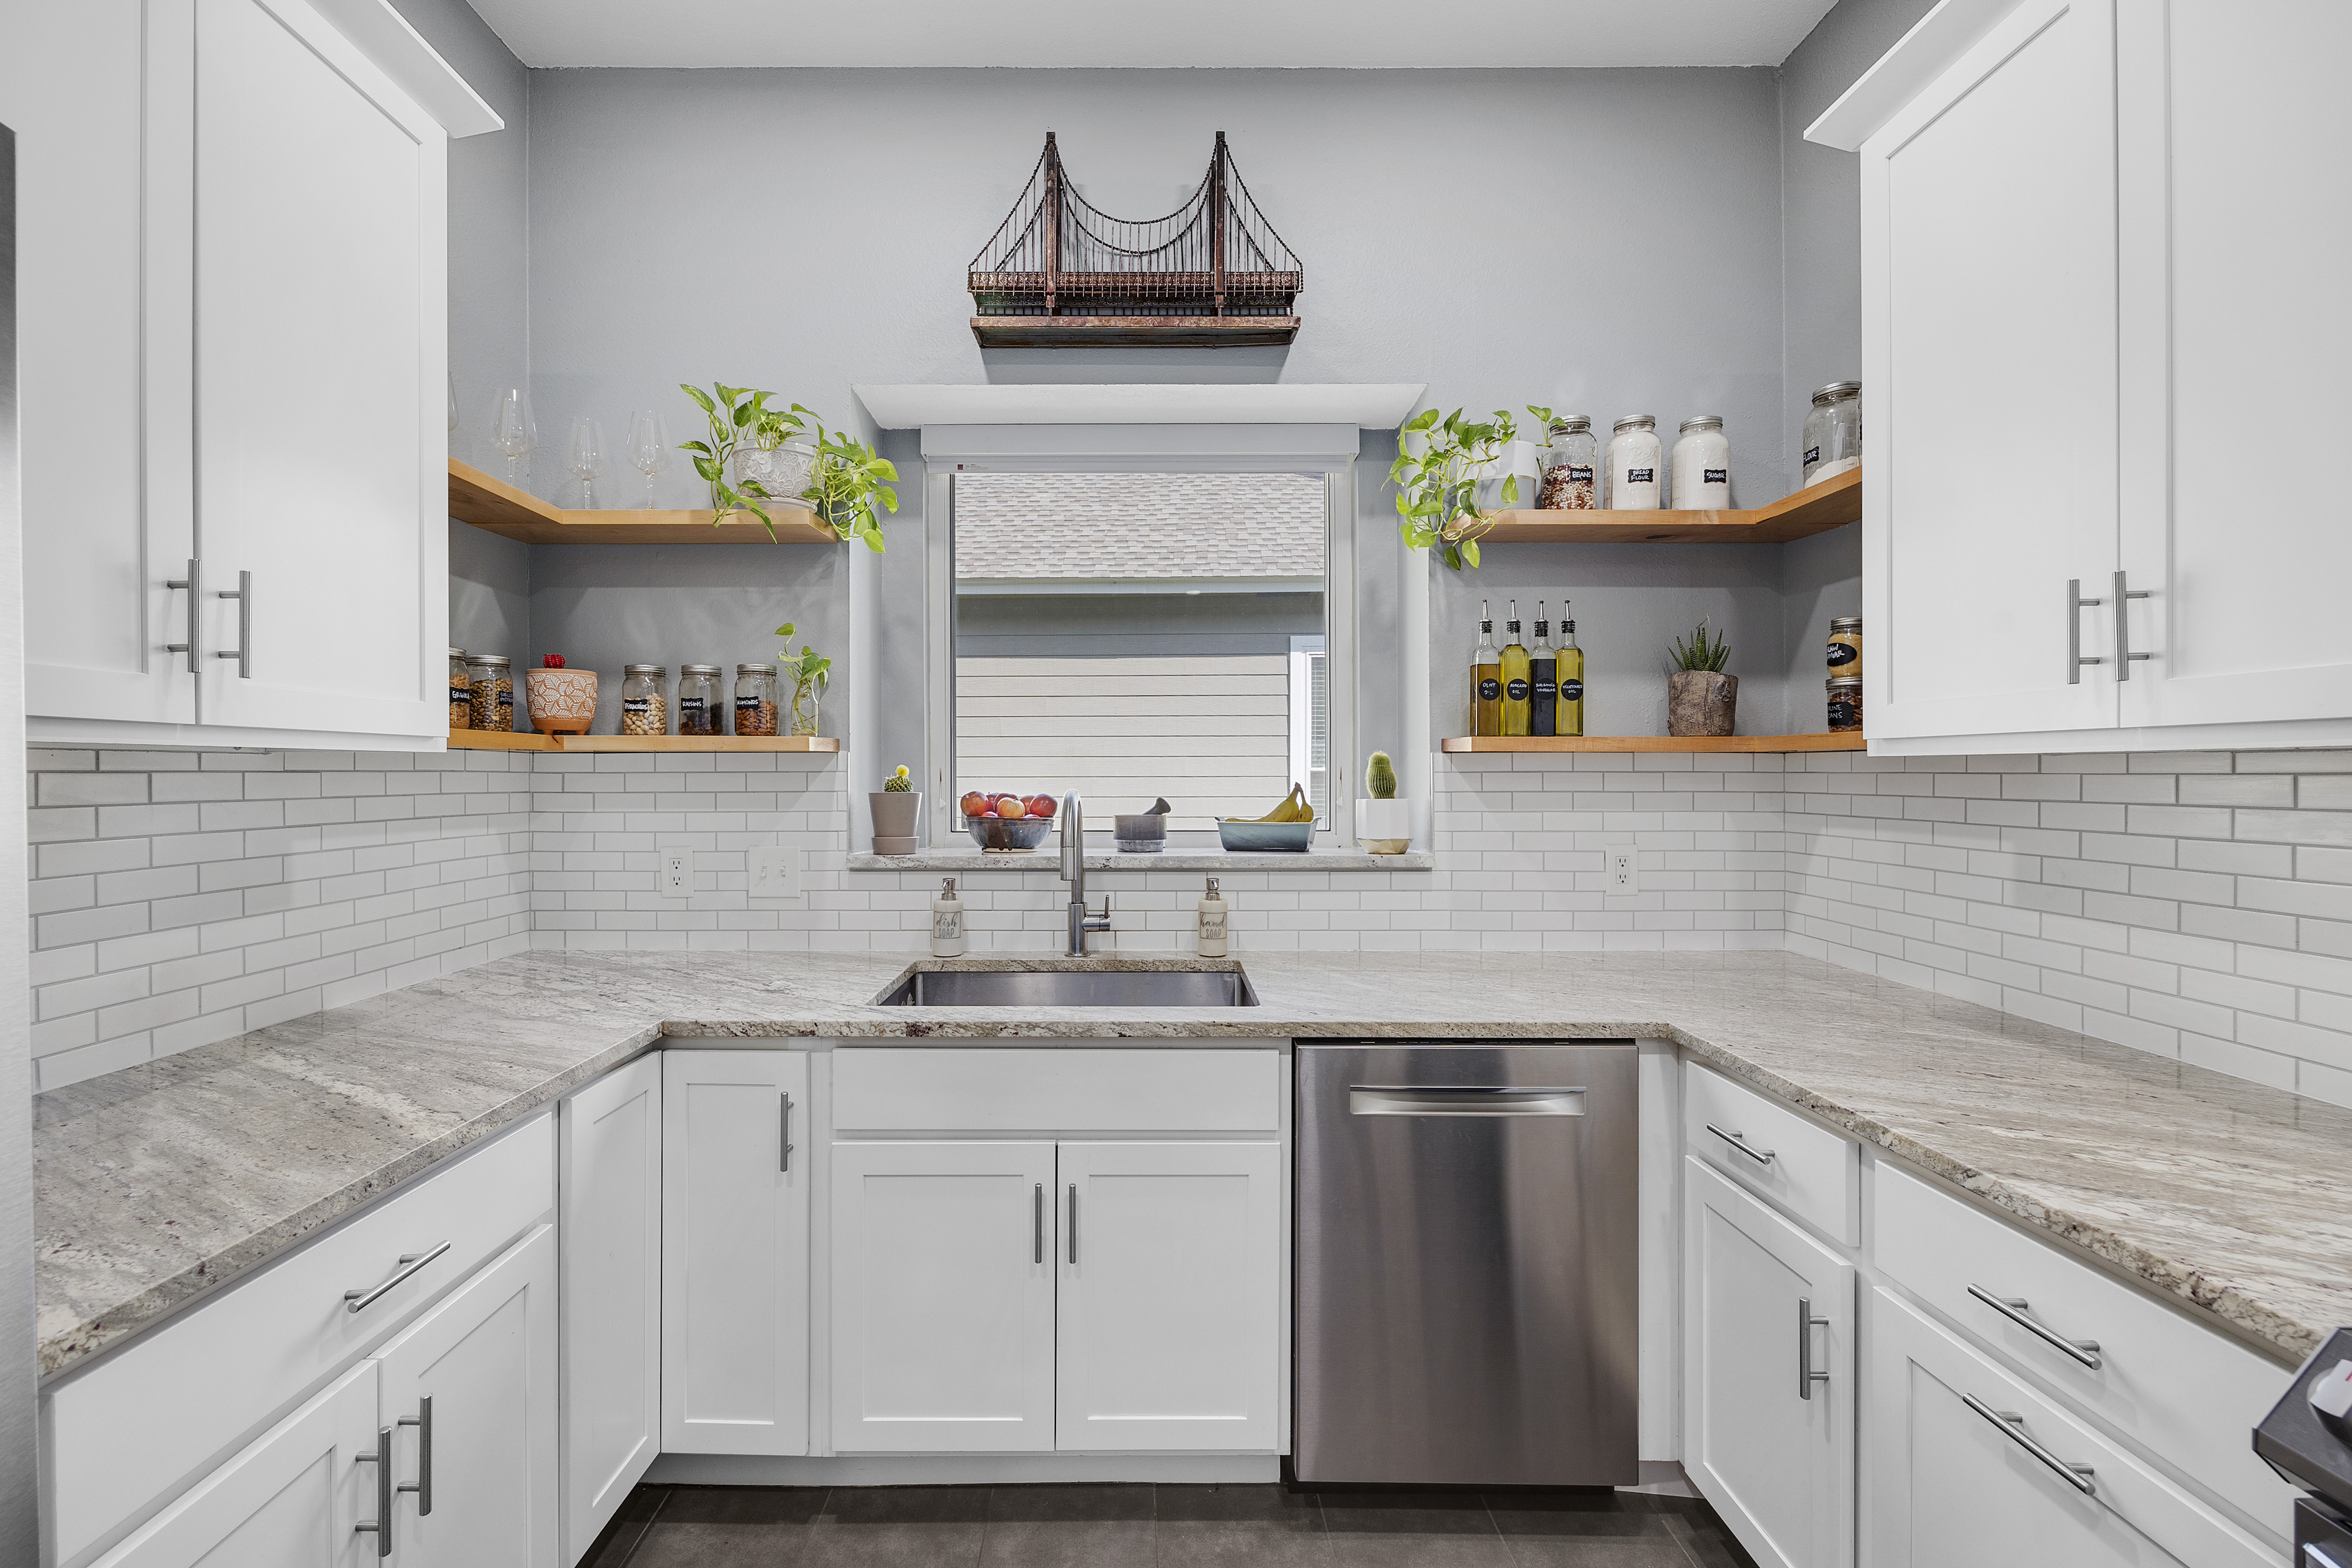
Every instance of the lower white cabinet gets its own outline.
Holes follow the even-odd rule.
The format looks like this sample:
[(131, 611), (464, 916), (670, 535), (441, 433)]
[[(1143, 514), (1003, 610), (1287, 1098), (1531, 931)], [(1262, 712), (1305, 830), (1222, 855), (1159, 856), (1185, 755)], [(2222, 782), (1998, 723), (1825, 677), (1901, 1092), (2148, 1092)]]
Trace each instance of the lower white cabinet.
[(662, 1448), (672, 1452), (796, 1456), (808, 1449), (809, 1271), (809, 1059), (805, 1051), (755, 1050), (677, 1050), (662, 1053)]
[(1853, 1494), (1856, 1416), (1853, 1266), (1695, 1158), (1685, 1158), (1684, 1228), (1685, 1469), (1759, 1564), (1769, 1568), (1843, 1568), (1854, 1561)]
[(394, 1465), (394, 1557), (402, 1568), (558, 1568), (557, 1232), (544, 1224), (457, 1288), (377, 1353), (380, 1433), (389, 1436)]

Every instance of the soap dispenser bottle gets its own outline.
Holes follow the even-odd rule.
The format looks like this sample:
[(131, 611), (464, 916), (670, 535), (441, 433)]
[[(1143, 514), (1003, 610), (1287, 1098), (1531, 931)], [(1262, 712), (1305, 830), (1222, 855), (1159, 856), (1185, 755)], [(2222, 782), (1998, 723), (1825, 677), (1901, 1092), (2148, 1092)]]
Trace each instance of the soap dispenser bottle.
[(950, 957), (962, 956), (966, 949), (964, 904), (957, 898), (955, 878), (944, 878), (942, 892), (931, 904), (931, 952), (934, 956)]
[(1223, 957), (1228, 956), (1228, 904), (1220, 894), (1218, 880), (1213, 877), (1207, 879), (1205, 894), (1198, 903), (1198, 956), (1203, 957)]

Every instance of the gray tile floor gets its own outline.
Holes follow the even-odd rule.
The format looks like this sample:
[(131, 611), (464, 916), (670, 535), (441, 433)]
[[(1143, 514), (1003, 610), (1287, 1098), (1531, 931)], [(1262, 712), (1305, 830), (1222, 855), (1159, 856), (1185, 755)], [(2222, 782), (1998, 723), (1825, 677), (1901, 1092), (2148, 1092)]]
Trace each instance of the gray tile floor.
[(1755, 1568), (1704, 1501), (1632, 1493), (1292, 1492), (1279, 1486), (1102, 1484), (992, 1487), (824, 1488), (638, 1487), (586, 1568)]

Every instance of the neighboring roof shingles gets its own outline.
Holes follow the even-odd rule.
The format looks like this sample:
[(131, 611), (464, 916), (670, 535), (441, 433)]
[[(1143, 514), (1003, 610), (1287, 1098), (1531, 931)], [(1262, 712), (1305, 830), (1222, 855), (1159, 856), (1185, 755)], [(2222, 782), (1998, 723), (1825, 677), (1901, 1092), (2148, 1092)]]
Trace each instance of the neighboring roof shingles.
[(1317, 474), (991, 474), (956, 475), (954, 507), (956, 575), (961, 579), (1025, 580), (1321, 576), (1325, 569), (1325, 478)]

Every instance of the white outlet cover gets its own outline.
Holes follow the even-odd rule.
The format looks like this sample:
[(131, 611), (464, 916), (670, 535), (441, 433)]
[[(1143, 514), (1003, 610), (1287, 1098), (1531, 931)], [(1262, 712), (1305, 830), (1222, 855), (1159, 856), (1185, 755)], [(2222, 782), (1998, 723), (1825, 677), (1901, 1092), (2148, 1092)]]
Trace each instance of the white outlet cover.
[(1606, 891), (1612, 894), (1637, 894), (1640, 891), (1638, 851), (1612, 849), (1607, 854), (1608, 883)]
[(798, 899), (803, 896), (800, 852), (795, 848), (779, 845), (752, 846), (747, 852), (748, 895), (758, 898)]
[(680, 896), (688, 894), (692, 888), (692, 856), (690, 851), (672, 850), (661, 852), (660, 892), (665, 895)]

